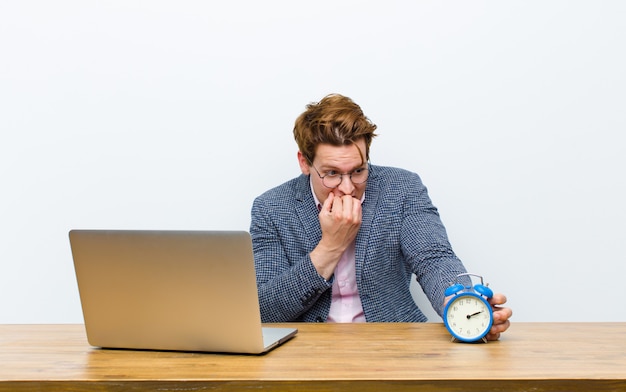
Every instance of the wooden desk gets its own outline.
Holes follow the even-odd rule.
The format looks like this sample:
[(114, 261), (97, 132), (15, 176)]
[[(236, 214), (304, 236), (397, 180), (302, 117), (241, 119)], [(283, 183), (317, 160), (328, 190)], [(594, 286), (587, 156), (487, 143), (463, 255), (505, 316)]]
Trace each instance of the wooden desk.
[(366, 391), (392, 390), (459, 391), (465, 390), (534, 391), (566, 390), (571, 391), (626, 391), (626, 323), (514, 323), (501, 341), (484, 344), (451, 343), (443, 324), (294, 324), (301, 330), (293, 340), (263, 356), (94, 349), (87, 344), (83, 325), (0, 325), (0, 391), (76, 391), (81, 390), (104, 391), (183, 390), (187, 391), (226, 390), (292, 390), (325, 391), (335, 390)]

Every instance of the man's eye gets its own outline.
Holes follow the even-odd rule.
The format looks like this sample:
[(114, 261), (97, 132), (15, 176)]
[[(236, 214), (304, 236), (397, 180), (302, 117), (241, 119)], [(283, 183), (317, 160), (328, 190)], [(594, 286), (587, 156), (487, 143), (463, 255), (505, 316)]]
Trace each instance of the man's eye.
[(324, 175), (332, 178), (332, 177), (336, 177), (340, 174), (339, 173), (333, 170), (326, 172), (326, 175)]
[(353, 171), (353, 174), (361, 174), (367, 169), (363, 168), (358, 168)]

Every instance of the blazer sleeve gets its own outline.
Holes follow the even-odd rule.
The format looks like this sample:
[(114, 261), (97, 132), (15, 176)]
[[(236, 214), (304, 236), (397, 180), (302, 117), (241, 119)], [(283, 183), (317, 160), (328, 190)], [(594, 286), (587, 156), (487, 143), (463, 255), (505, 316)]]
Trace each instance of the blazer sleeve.
[(444, 292), (449, 282), (453, 281), (457, 275), (466, 272), (465, 268), (454, 252), (450, 243), (444, 226), (436, 208), (432, 203), (426, 188), (417, 174), (411, 172), (410, 179), (404, 182), (408, 188), (404, 202), (403, 215), (401, 231), (401, 246), (414, 274), (432, 305), (440, 316), (443, 312)]
[(330, 289), (333, 285), (319, 275), (313, 265), (309, 256), (310, 250), (304, 248), (304, 234), (297, 220), (292, 214), (278, 211), (262, 197), (255, 199), (252, 207), (250, 232), (252, 237), (262, 322), (325, 321), (330, 303)]

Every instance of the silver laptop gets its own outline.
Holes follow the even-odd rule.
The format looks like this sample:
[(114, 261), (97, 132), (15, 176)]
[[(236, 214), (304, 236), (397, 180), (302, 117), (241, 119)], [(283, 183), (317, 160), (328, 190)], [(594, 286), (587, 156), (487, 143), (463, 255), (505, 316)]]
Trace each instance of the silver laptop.
[(117, 230), (71, 230), (69, 235), (88, 341), (94, 347), (112, 348), (261, 354), (292, 338), (298, 331), (292, 328), (262, 327), (250, 234), (243, 231), (139, 231)]

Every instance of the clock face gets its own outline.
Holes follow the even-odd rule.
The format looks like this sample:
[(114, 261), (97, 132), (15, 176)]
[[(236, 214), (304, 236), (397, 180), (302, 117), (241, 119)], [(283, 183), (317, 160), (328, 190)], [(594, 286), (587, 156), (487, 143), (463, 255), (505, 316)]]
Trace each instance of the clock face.
[(447, 304), (444, 313), (444, 318), (445, 324), (449, 331), (456, 339), (467, 342), (477, 341), (484, 337), (489, 331), (492, 325), (493, 320), (491, 306), (481, 296), (471, 293), (464, 293), (456, 296)]

